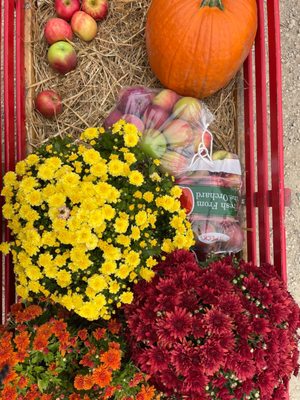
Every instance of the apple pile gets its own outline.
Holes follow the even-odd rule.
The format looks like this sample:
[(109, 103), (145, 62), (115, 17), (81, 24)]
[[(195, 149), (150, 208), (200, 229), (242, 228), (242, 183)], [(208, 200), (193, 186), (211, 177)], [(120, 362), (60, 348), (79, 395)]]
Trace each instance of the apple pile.
[(77, 57), (74, 47), (69, 43), (73, 38), (73, 33), (82, 40), (88, 42), (95, 38), (97, 31), (97, 21), (101, 21), (107, 16), (108, 10), (108, 0), (82, 0), (81, 5), (79, 0), (55, 0), (55, 10), (58, 17), (49, 19), (46, 24), (44, 30), (44, 36), (50, 47), (48, 51), (48, 59), (49, 63), (53, 69), (63, 74), (69, 72), (75, 68), (77, 64)]
[(213, 172), (207, 169), (192, 171), (177, 179), (176, 182), (182, 189), (182, 194), (180, 199), (182, 207), (186, 210), (193, 229), (196, 243), (194, 249), (198, 259), (202, 261), (211, 253), (215, 254), (224, 253), (236, 253), (242, 250), (244, 237), (240, 224), (241, 191), (242, 185), (242, 177), (240, 173), (236, 173), (234, 167), (230, 173), (229, 171), (231, 163), (240, 163), (236, 155), (223, 150), (220, 150), (213, 153), (212, 158), (213, 162), (218, 164), (219, 168), (219, 172)]
[(141, 141), (141, 146), (144, 152), (149, 156), (160, 161), (162, 170), (175, 176), (179, 176), (184, 173), (191, 160), (186, 155), (198, 147), (200, 142), (205, 142), (205, 147), (210, 148), (212, 137), (206, 130), (211, 118), (211, 115), (202, 102), (197, 99), (190, 97), (181, 97), (173, 91), (168, 89), (163, 89), (159, 91), (139, 86), (126, 88), (120, 92), (116, 107), (111, 112), (105, 120), (104, 123), (105, 128), (109, 128), (120, 119), (124, 120), (135, 125), (142, 134)]
[[(79, 0), (55, 0), (55, 10), (58, 17), (50, 18), (46, 23), (44, 30), (44, 35), (45, 39), (50, 46), (47, 55), (50, 66), (56, 71), (62, 74), (65, 74), (75, 69), (77, 65), (77, 57), (75, 49), (70, 42), (73, 40), (73, 33), (82, 40), (88, 42), (95, 38), (97, 31), (97, 21), (101, 21), (107, 16), (108, 10), (108, 0), (81, 0), (81, 4)], [(49, 118), (56, 116), (62, 112), (62, 103), (59, 94), (52, 90), (45, 90), (38, 94), (35, 100), (35, 104), (36, 108), (44, 117)]]

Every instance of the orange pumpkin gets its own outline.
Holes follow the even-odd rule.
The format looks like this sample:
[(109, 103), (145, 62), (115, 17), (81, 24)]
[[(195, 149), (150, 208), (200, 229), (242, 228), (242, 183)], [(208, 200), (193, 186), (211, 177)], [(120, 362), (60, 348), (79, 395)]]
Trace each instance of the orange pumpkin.
[(181, 95), (201, 98), (211, 95), (226, 85), (234, 76), (240, 68), (251, 49), (255, 38), (257, 27), (257, 13), (256, 0), (152, 0), (147, 17), (146, 32), (146, 38), (148, 57), (152, 70), (164, 86), (173, 90)]

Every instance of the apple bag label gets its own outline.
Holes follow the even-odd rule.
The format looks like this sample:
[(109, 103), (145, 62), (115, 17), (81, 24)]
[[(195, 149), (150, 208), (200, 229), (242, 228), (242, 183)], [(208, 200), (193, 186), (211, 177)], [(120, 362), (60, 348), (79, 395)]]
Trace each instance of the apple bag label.
[(238, 212), (239, 194), (237, 189), (233, 188), (218, 187), (216, 186), (197, 185), (195, 186), (189, 186), (184, 188), (188, 190), (189, 196), (193, 196), (191, 202), (193, 206), (191, 210), (190, 209), (190, 214), (197, 215), (201, 215), (209, 217), (215, 216), (220, 217), (231, 217), (235, 219), (237, 218)]

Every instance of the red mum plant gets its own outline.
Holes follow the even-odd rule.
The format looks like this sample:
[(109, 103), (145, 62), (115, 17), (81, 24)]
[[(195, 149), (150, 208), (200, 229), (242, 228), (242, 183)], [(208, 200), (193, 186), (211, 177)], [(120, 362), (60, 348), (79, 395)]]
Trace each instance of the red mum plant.
[(167, 257), (165, 261), (158, 265), (156, 275), (150, 283), (138, 283), (135, 288), (134, 302), (125, 309), (133, 359), (142, 371), (152, 376), (151, 382), (169, 398), (196, 400), (212, 399), (219, 400), (242, 399), (281, 400), (286, 399), (286, 387), (292, 373), (297, 373), (298, 348), (299, 308), (284, 286), (272, 265), (257, 266), (228, 257), (214, 261), (203, 267), (199, 266), (192, 253), (185, 251), (177, 251)]
[(48, 303), (33, 304), (28, 306), (18, 303), (12, 307), (11, 317), (7, 326), (0, 328), (0, 371), (4, 371), (0, 381), (0, 400), (55, 400), (59, 399), (70, 400), (99, 400), (103, 399), (136, 400), (152, 400), (160, 398), (154, 387), (147, 383), (148, 377), (142, 373), (126, 358), (124, 338), (121, 333), (121, 324), (115, 320), (90, 323), (69, 312), (58, 306)]

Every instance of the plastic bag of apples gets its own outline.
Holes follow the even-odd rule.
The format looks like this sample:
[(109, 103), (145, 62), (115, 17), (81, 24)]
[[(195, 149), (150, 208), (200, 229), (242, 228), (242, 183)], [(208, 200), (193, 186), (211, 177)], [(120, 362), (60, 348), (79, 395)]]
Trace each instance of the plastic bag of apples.
[(183, 97), (168, 89), (151, 89), (141, 86), (123, 88), (118, 97), (116, 105), (112, 110), (104, 122), (105, 128), (109, 128), (116, 122), (121, 119), (134, 124), (142, 134), (141, 141), (141, 146), (146, 154), (155, 159), (159, 159), (162, 171), (167, 172), (176, 178), (176, 183), (182, 187), (181, 203), (186, 210), (194, 231), (196, 244), (194, 249), (199, 260), (203, 260), (210, 253), (235, 253), (241, 251), (243, 244), (243, 233), (240, 226), (240, 214), (242, 181), (240, 161), (236, 155), (223, 151), (213, 152), (213, 138), (208, 128), (214, 117), (203, 102), (195, 98), (189, 97)]
[(181, 204), (185, 209), (192, 225), (196, 243), (194, 249), (197, 256), (200, 261), (204, 260), (209, 253), (217, 254), (222, 253), (236, 253), (242, 250), (244, 237), (241, 225), (241, 214), (242, 180), (241, 165), (237, 155), (221, 150), (211, 153), (209, 150), (199, 146), (198, 152), (192, 156), (192, 160), (186, 172), (177, 178), (176, 182), (182, 189)]
[[(105, 128), (109, 128), (116, 122), (121, 119), (127, 120), (126, 122), (135, 124), (142, 134), (141, 142), (141, 146), (146, 154), (155, 159), (160, 160), (162, 170), (170, 173), (176, 176), (180, 176), (186, 169), (190, 161), (189, 154), (197, 149), (204, 133), (209, 125), (213, 121), (213, 116), (203, 102), (191, 97), (181, 97), (173, 91), (168, 89), (151, 89), (141, 86), (122, 88), (117, 100), (116, 106), (110, 113), (104, 122)], [(210, 141), (210, 135), (206, 138)]]

